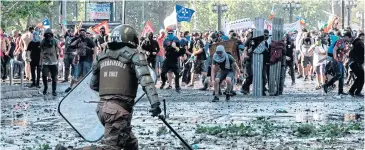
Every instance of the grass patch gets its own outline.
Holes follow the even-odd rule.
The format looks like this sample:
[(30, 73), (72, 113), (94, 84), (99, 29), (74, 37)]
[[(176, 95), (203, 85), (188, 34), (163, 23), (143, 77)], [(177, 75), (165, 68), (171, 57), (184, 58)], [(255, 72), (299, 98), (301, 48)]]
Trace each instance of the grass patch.
[(197, 125), (196, 133), (199, 134), (217, 135), (221, 137), (230, 136), (237, 136), (252, 137), (258, 135), (266, 136), (270, 135), (275, 128), (272, 122), (268, 121), (268, 119), (263, 117), (259, 117), (255, 120), (253, 120), (246, 124), (246, 125), (242, 123), (240, 124), (230, 124), (223, 126), (217, 125), (219, 126), (207, 126)]
[(302, 124), (292, 127), (293, 132), (294, 130), (294, 135), (298, 137), (310, 137), (317, 136), (328, 137), (332, 138), (341, 137), (350, 134), (350, 131), (360, 131), (364, 129), (363, 124), (362, 122), (351, 122), (347, 123), (330, 123), (322, 125), (317, 126), (313, 124)]

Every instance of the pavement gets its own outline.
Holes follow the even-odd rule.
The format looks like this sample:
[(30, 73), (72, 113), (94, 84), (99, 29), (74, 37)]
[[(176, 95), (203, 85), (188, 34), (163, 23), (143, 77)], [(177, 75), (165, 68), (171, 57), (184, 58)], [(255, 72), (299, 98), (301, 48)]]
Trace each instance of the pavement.
[[(262, 149), (273, 149), (277, 150), (284, 149), (363, 149), (364, 142), (364, 128), (352, 129), (344, 134), (336, 134), (337, 136), (326, 136), (314, 134), (304, 137), (296, 135), (299, 129), (292, 126), (312, 125), (316, 128), (330, 128), (332, 124), (339, 124), (347, 126), (355, 121), (363, 126), (364, 101), (360, 98), (353, 98), (349, 96), (336, 97), (336, 91), (332, 91), (326, 95), (319, 90), (314, 90), (315, 82), (311, 81), (305, 82), (299, 79), (293, 87), (287, 78), (283, 95), (277, 96), (254, 97), (250, 95), (243, 95), (239, 93), (228, 102), (224, 100), (224, 96), (220, 96), (221, 101), (214, 103), (210, 102), (213, 98), (212, 91), (201, 91), (197, 90), (202, 86), (198, 81), (193, 90), (183, 87), (181, 92), (177, 93), (174, 89), (165, 90), (158, 90), (159, 96), (166, 99), (168, 121), (175, 130), (190, 144), (196, 149), (222, 150), (231, 149)], [(75, 147), (101, 143), (91, 143), (84, 140), (61, 118), (57, 111), (58, 104), (64, 95), (63, 91), (67, 88), (67, 84), (62, 83), (58, 88), (59, 97), (44, 98), (40, 95), (35, 94), (25, 98), (28, 94), (19, 94), (25, 91), (34, 92), (38, 89), (24, 89), (17, 87), (2, 87), (2, 93), (9, 95), (7, 99), (1, 99), (1, 128), (0, 149), (12, 150), (23, 149), (50, 149), (59, 144)], [(184, 149), (180, 141), (163, 124), (160, 120), (151, 117), (148, 111), (150, 107), (147, 99), (143, 99), (135, 105), (132, 123), (133, 131), (139, 140), (139, 145), (141, 150), (166, 149)], [(246, 128), (251, 130), (249, 136), (244, 132), (233, 136), (229, 130), (219, 131), (223, 128), (232, 125), (245, 125), (245, 131), (240, 128), (239, 132), (246, 131)], [(25, 95), (18, 99), (13, 95)], [(348, 118), (348, 116), (356, 115), (355, 119)], [(344, 87), (346, 92), (348, 87)]]

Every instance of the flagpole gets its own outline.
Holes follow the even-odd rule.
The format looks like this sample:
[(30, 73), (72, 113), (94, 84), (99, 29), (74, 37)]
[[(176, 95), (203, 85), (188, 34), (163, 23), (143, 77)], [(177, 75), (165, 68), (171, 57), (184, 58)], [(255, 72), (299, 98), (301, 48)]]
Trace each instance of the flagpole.
[[(194, 13), (194, 26), (193, 30), (195, 30), (196, 32), (197, 28), (197, 19), (198, 15), (197, 17), (196, 13)], [(195, 11), (196, 9), (196, 0), (193, 1), (193, 7)]]

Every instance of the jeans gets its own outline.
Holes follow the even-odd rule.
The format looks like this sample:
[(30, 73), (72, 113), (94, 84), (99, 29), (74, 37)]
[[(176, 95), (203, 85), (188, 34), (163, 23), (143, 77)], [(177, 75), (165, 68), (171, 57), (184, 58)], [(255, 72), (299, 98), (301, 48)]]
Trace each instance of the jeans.
[(284, 76), (285, 74), (284, 78), (285, 78), (288, 67), (289, 69), (289, 73), (291, 77), (293, 83), (295, 83), (295, 79), (294, 68), (294, 62), (292, 61), (286, 61), (286, 64), (284, 72), (285, 72)]
[(87, 61), (81, 61), (83, 62), (79, 62), (78, 67), (79, 77), (83, 77), (82, 78), (86, 76), (91, 69), (92, 63), (93, 62)]
[(30, 63), (31, 72), (32, 84), (32, 85), (39, 86), (40, 78), (40, 74), (41, 68), (39, 67), (41, 67), (38, 61), (33, 61), (33, 59)]
[(75, 55), (71, 54), (65, 54), (64, 57), (64, 77), (67, 82), (70, 74), (70, 65), (71, 67), (71, 75), (74, 75), (75, 67), (73, 64), (73, 62)]
[(43, 94), (46, 94), (47, 92), (48, 87), (47, 78), (50, 72), (51, 75), (52, 83), (52, 93), (55, 93), (56, 92), (57, 78), (58, 70), (58, 66), (56, 65), (42, 65), (42, 78), (44, 86), (44, 89)]
[[(327, 86), (332, 86), (337, 80), (339, 81), (338, 94), (343, 93), (344, 77), (344, 67), (342, 62), (338, 62), (334, 60), (331, 60), (329, 63), (333, 76), (334, 77), (325, 84)], [(327, 69), (326, 71), (328, 71)]]
[(2, 57), (1, 58), (1, 70), (2, 76), (1, 76), (4, 81), (7, 77), (9, 72), (10, 58), (9, 56), (5, 55)]

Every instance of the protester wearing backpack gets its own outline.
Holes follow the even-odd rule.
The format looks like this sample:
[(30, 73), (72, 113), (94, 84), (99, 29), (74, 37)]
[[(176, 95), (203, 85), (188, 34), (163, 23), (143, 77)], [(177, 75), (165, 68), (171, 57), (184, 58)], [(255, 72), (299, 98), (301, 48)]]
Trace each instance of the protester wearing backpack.
[[(326, 94), (328, 91), (328, 87), (333, 85), (337, 80), (339, 81), (338, 88), (338, 94), (339, 96), (343, 95), (347, 95), (347, 94), (343, 92), (344, 76), (344, 68), (343, 64), (344, 60), (345, 57), (344, 57), (347, 52), (345, 48), (345, 42), (350, 42), (352, 37), (351, 33), (350, 31), (346, 31), (344, 35), (344, 36), (337, 40), (335, 45), (333, 49), (333, 54), (331, 58), (330, 66), (333, 72), (334, 77), (329, 81), (323, 85), (322, 86), (323, 89)], [(337, 35), (340, 34), (339, 32)]]
[(42, 78), (44, 87), (43, 94), (43, 95), (47, 95), (48, 84), (47, 81), (47, 77), (50, 73), (51, 74), (52, 84), (52, 94), (53, 96), (57, 96), (56, 89), (57, 84), (58, 64), (58, 59), (61, 49), (61, 48), (55, 39), (52, 31), (49, 27), (45, 32), (44, 34), (44, 38), (41, 42), (41, 43), (40, 64), (42, 68)]

